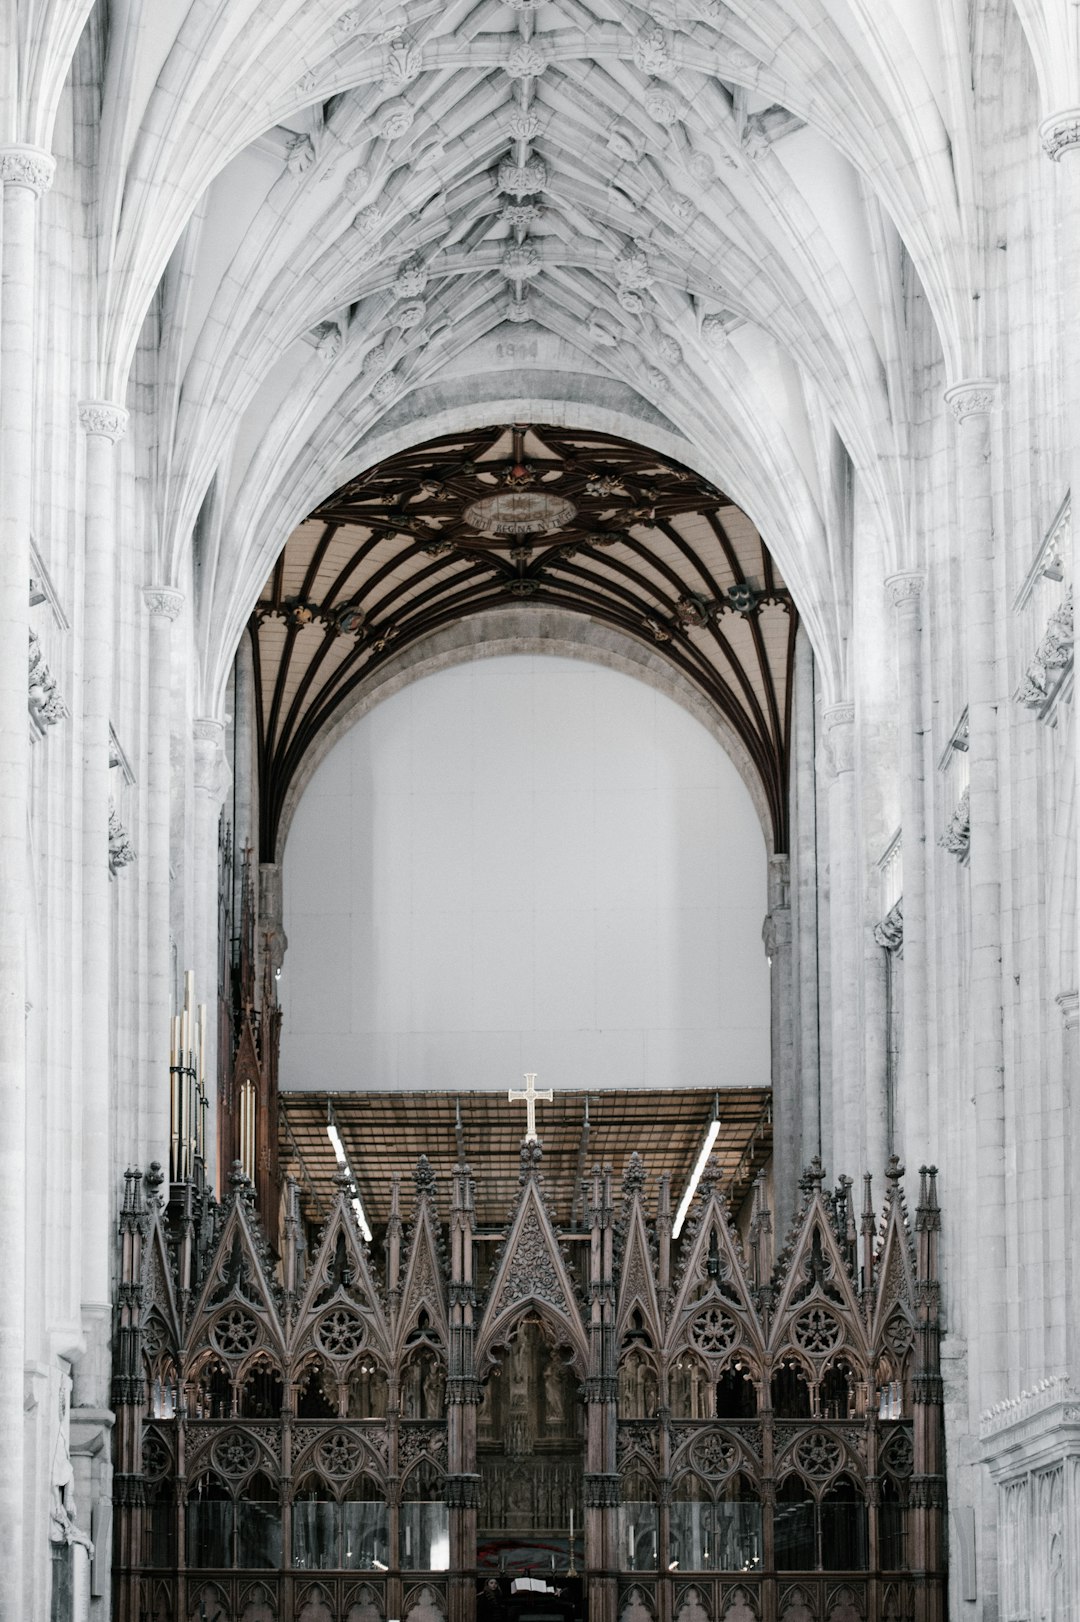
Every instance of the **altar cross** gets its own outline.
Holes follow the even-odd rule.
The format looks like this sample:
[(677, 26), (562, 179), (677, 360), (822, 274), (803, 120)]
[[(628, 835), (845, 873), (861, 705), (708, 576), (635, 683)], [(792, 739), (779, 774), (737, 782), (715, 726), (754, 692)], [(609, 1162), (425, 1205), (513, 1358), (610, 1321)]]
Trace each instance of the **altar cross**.
[(553, 1092), (549, 1090), (538, 1091), (535, 1086), (536, 1073), (527, 1073), (524, 1078), (526, 1085), (524, 1090), (509, 1089), (508, 1096), (509, 1102), (525, 1102), (527, 1111), (527, 1123), (525, 1137), (526, 1141), (537, 1141), (536, 1120), (536, 1102), (553, 1102)]

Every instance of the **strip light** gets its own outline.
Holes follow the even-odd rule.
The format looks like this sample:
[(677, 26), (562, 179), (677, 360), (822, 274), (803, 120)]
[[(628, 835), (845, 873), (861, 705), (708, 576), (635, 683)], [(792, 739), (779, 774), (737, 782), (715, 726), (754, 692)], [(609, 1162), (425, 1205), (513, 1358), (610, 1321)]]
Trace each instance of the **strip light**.
[(720, 1122), (716, 1113), (707, 1130), (697, 1161), (678, 1208), (672, 1232), (675, 1239), (679, 1236), (698, 1185), (720, 1130)]
[(356, 1179), (348, 1160), (335, 1120), (331, 1117), (327, 1124), (327, 1133), (340, 1169), (349, 1176), (353, 1183), (354, 1193), (351, 1202), (359, 1227), (365, 1242), (371, 1242), (372, 1233), (368, 1224), (358, 1193)]

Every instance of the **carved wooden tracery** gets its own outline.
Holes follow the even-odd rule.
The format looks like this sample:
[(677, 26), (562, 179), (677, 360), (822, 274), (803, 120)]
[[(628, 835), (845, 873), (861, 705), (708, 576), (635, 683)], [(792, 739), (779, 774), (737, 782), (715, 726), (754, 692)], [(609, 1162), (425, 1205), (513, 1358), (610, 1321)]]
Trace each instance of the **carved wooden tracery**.
[[(910, 1231), (895, 1161), (880, 1221), (865, 1200), (858, 1227), (848, 1180), (828, 1194), (816, 1163), (804, 1178), (802, 1208), (774, 1269), (758, 1241), (749, 1266), (717, 1185), (707, 1172), (680, 1245), (673, 1245), (666, 1179), (651, 1211), (642, 1164), (633, 1156), (617, 1203), (608, 1169), (586, 1179), (586, 1227), (560, 1233), (544, 1198), (540, 1144), (523, 1144), (518, 1201), (480, 1283), (471, 1172), (456, 1167), (448, 1225), (439, 1220), (432, 1169), (420, 1160), (412, 1221), (403, 1227), (395, 1187), (388, 1224), (371, 1247), (360, 1241), (345, 1180), (311, 1257), (290, 1203), (275, 1262), (255, 1218), (253, 1189), (241, 1174), (221, 1207), (185, 1183), (159, 1196), (160, 1175), (130, 1173), (122, 1221), (117, 1343), (116, 1591), (121, 1622), (182, 1622), (220, 1611), (222, 1622), (326, 1617), (354, 1622), (469, 1622), (475, 1613), (478, 1519), (488, 1488), (476, 1415), (487, 1382), (505, 1376), (528, 1325), (579, 1392), (579, 1464), (552, 1463), (547, 1517), (557, 1527), (563, 1501), (583, 1508), (578, 1558), (592, 1622), (878, 1622), (891, 1617), (934, 1622), (944, 1616), (943, 1475), (934, 1173), (924, 1173), (914, 1234)], [(562, 1416), (566, 1399), (555, 1382), (540, 1397), (544, 1415)], [(513, 1460), (515, 1478), (534, 1466)]]
[(685, 467), (614, 435), (523, 422), (446, 435), (388, 458), (331, 495), (290, 537), (262, 591), (250, 624), (258, 712), (262, 860), (273, 861), (285, 797), (306, 753), (373, 672), (409, 645), (476, 613), (533, 604), (580, 615), (645, 644), (700, 690), (736, 733), (761, 782), (776, 851), (787, 849), (787, 767), (796, 611), (773, 559), (750, 520), (725, 494)]

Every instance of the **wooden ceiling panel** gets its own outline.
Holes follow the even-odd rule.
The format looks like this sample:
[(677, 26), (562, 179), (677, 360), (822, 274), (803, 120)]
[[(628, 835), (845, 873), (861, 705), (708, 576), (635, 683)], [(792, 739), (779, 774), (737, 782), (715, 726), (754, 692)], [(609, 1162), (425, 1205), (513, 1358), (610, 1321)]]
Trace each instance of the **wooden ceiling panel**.
[[(280, 1094), (280, 1157), (282, 1167), (298, 1182), (308, 1219), (320, 1222), (330, 1208), (338, 1166), (326, 1126), (332, 1118), (345, 1150), (368, 1221), (377, 1231), (387, 1220), (393, 1176), (400, 1177), (406, 1210), (411, 1196), (411, 1176), (421, 1153), (427, 1156), (439, 1178), (445, 1217), (452, 1168), (461, 1155), (475, 1176), (478, 1226), (493, 1230), (505, 1224), (516, 1197), (524, 1119), (522, 1106), (509, 1104), (506, 1092), (426, 1092), (287, 1092)], [(581, 1179), (597, 1164), (611, 1166), (618, 1183), (634, 1151), (642, 1155), (653, 1191), (661, 1174), (669, 1177), (673, 1212), (691, 1175), (716, 1106), (721, 1127), (713, 1150), (723, 1189), (736, 1212), (772, 1151), (771, 1093), (759, 1088), (662, 1090), (556, 1091), (553, 1102), (538, 1105), (538, 1132), (542, 1143), (545, 1192), (560, 1224), (570, 1230), (582, 1221)]]
[(762, 781), (777, 850), (786, 848), (787, 719), (796, 617), (789, 593), (752, 521), (703, 478), (647, 449), (611, 436), (534, 424), (503, 425), (441, 437), (388, 458), (333, 494), (290, 536), (252, 615), (259, 711), (262, 859), (272, 860), (284, 797), (306, 751), (373, 670), (415, 640), (472, 614), (531, 601), (561, 608), (616, 627), (661, 652), (708, 697), (738, 734)]

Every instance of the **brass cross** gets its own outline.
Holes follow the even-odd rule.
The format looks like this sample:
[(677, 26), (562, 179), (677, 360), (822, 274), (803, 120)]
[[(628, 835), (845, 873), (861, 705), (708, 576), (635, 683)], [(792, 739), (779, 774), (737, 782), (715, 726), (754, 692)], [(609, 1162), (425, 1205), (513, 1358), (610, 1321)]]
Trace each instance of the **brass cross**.
[(509, 1090), (508, 1095), (509, 1102), (525, 1102), (527, 1111), (527, 1124), (525, 1136), (526, 1141), (537, 1141), (536, 1120), (536, 1103), (542, 1101), (550, 1102), (554, 1099), (552, 1090), (538, 1091), (535, 1086), (536, 1078), (535, 1073), (527, 1073), (524, 1078), (526, 1086), (524, 1090)]

